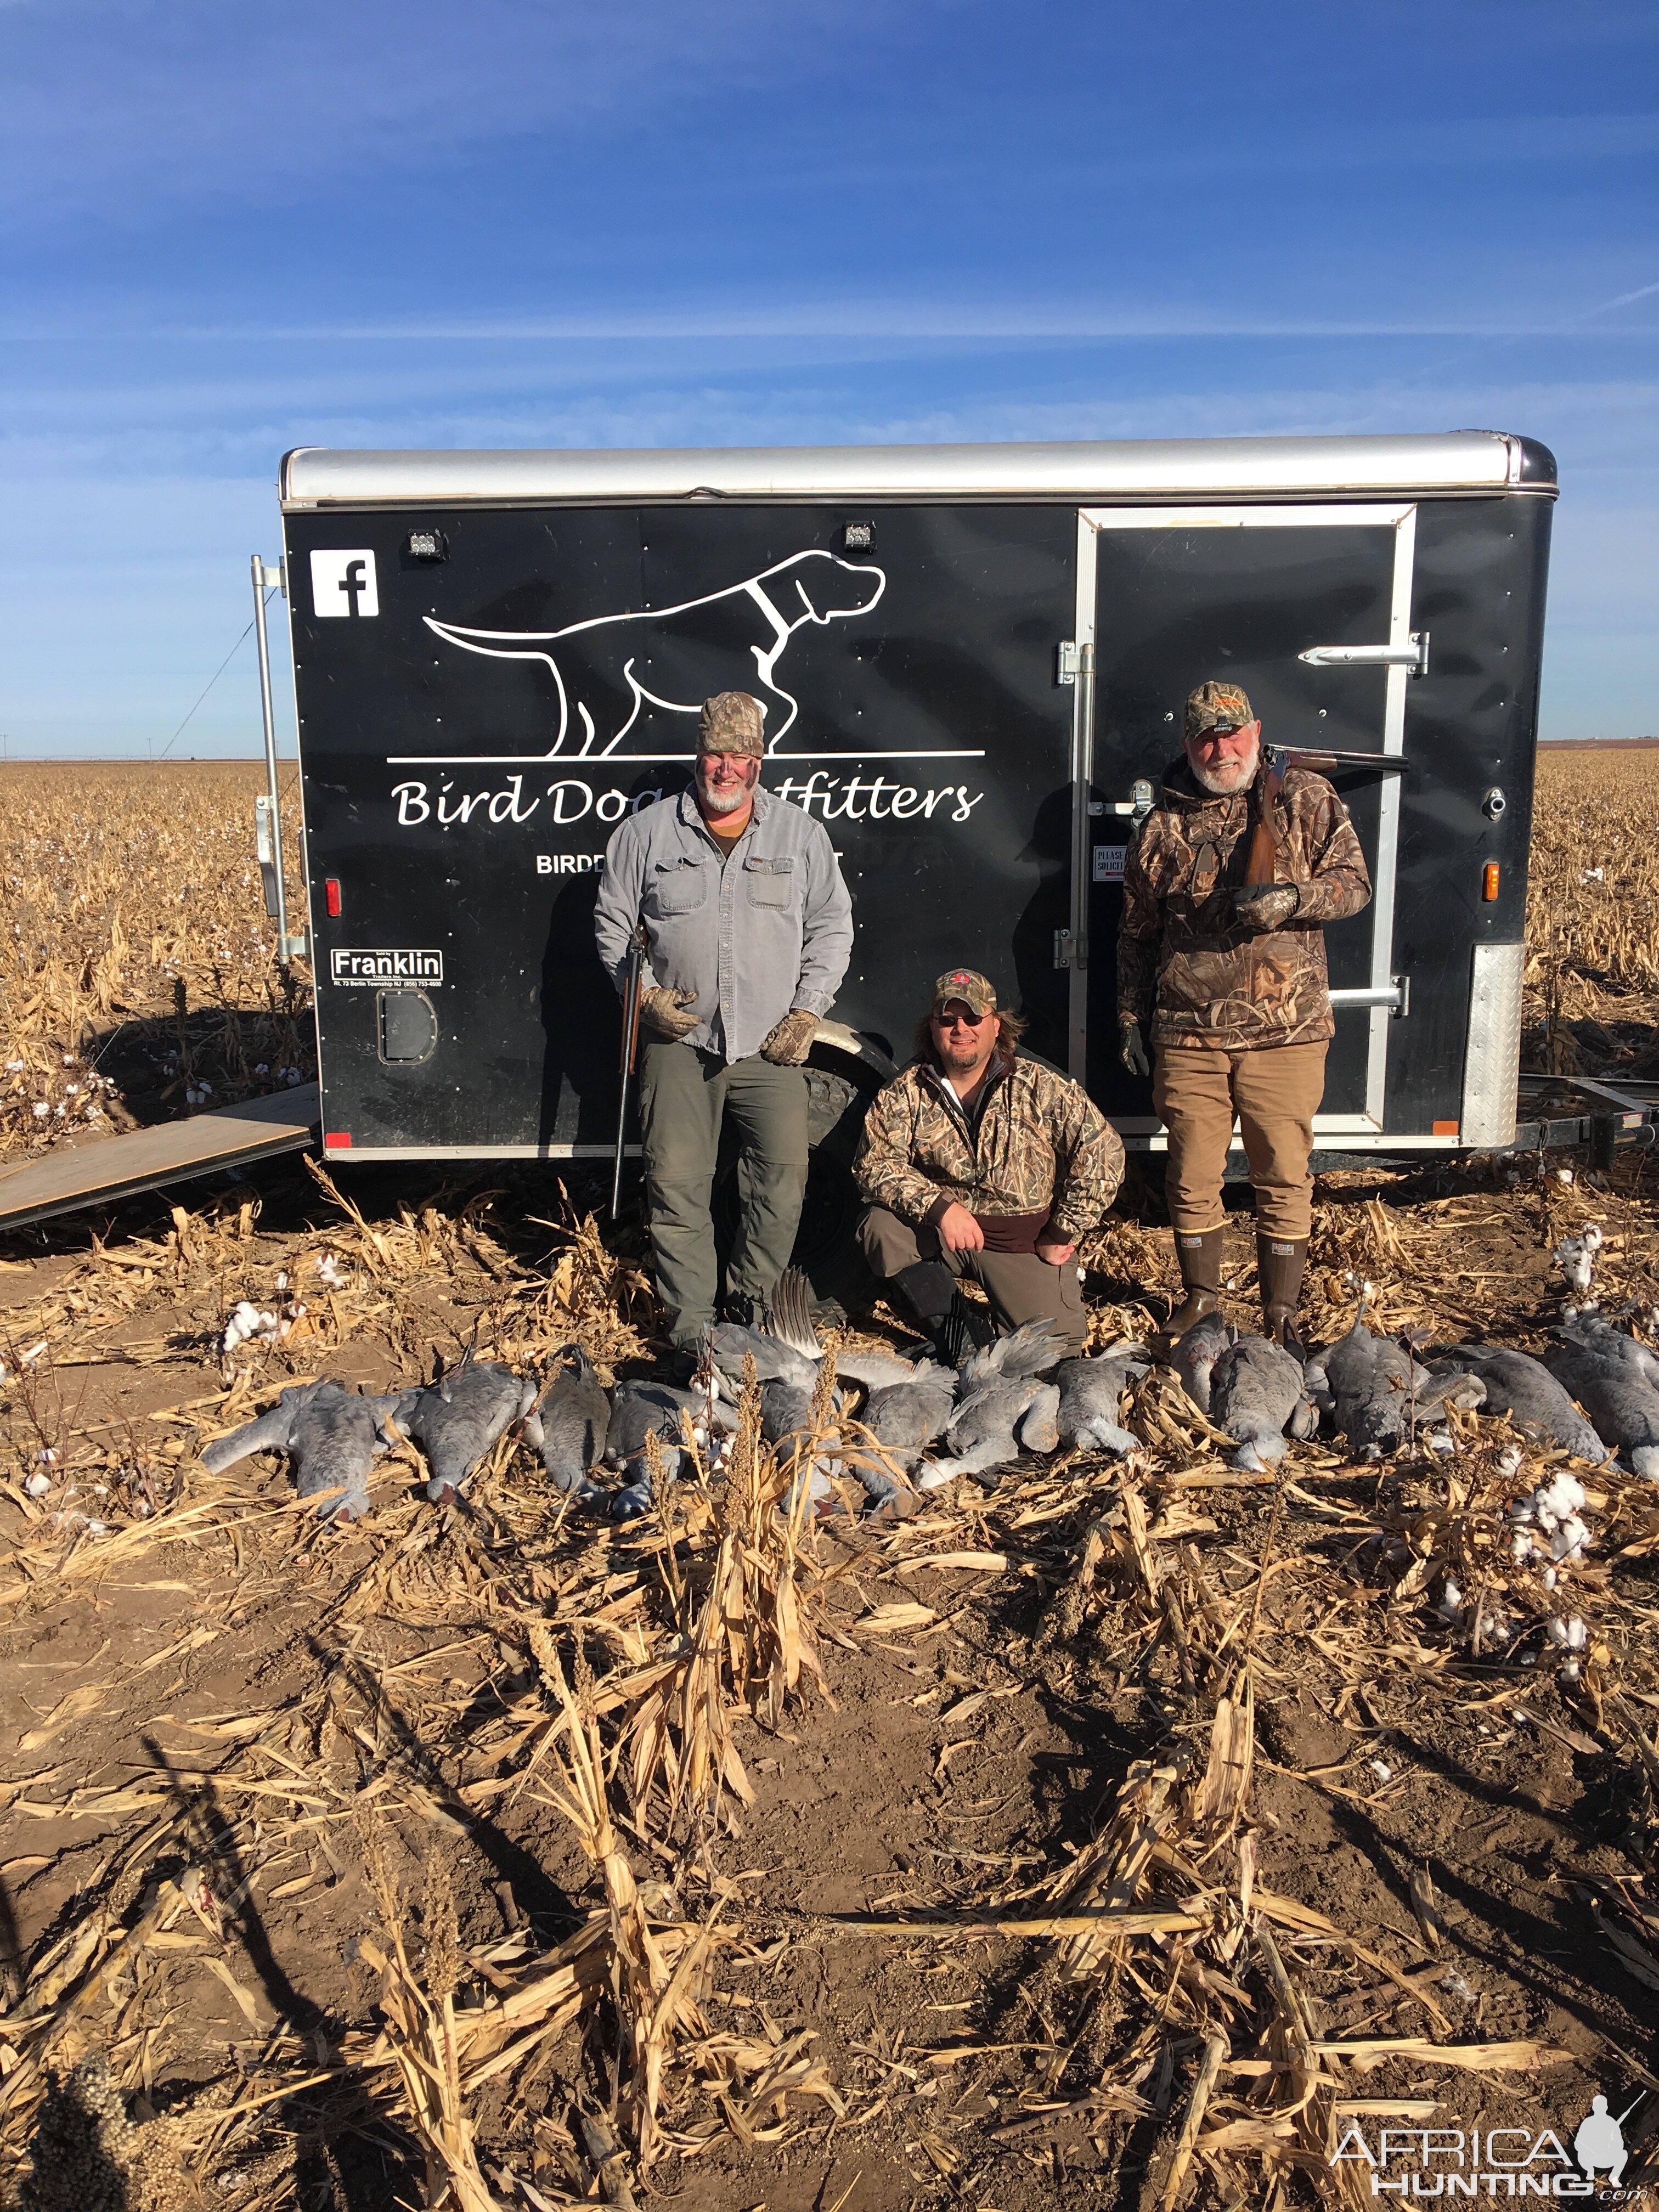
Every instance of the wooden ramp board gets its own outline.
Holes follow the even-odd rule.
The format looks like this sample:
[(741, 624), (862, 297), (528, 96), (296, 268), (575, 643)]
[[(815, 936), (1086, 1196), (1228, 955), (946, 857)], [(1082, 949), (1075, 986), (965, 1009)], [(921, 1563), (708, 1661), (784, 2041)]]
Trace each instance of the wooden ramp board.
[(200, 1176), (306, 1147), (315, 1139), (320, 1120), (319, 1087), (313, 1082), (238, 1105), (198, 1114), (186, 1119), (95, 1140), (72, 1150), (62, 1149), (0, 1176), (0, 1229), (15, 1228)]

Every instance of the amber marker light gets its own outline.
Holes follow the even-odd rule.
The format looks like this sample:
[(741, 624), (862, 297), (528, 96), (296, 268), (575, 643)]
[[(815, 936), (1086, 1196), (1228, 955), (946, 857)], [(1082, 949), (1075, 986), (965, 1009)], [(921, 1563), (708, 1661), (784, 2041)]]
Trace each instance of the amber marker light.
[(1500, 867), (1497, 861), (1488, 861), (1483, 868), (1483, 901), (1488, 902), (1496, 901), (1499, 895)]

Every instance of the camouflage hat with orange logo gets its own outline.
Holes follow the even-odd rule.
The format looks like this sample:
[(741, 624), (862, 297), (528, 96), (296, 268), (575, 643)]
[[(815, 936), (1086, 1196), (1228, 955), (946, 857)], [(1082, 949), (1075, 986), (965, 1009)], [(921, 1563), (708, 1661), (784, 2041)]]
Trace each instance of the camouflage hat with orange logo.
[(932, 1011), (934, 1015), (941, 1013), (951, 1000), (965, 1003), (976, 1017), (982, 1017), (997, 1010), (995, 989), (984, 975), (977, 972), (959, 968), (939, 976), (934, 987)]
[(1235, 728), (1245, 726), (1255, 719), (1246, 693), (1237, 686), (1211, 678), (1193, 690), (1186, 702), (1184, 735), (1189, 739), (1213, 728)]
[(764, 754), (763, 722), (765, 709), (761, 701), (744, 692), (726, 691), (706, 700), (701, 711), (696, 750), (701, 753), (732, 753), (763, 757)]

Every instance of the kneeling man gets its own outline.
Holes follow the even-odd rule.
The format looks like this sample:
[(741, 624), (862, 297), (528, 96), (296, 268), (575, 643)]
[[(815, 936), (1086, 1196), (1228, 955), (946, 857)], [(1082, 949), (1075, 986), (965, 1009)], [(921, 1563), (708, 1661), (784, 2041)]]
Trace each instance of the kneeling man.
[(854, 1180), (870, 1208), (859, 1230), (861, 1246), (875, 1275), (899, 1293), (926, 1333), (942, 1348), (960, 1276), (969, 1275), (986, 1289), (996, 1320), (1005, 1332), (1040, 1316), (1052, 1320), (1068, 1357), (1082, 1352), (1087, 1327), (1074, 1259), (1078, 1241), (1102, 1220), (1122, 1180), (1123, 1146), (1079, 1085), (1039, 1062), (1016, 1056), (1023, 1021), (998, 1009), (994, 988), (980, 973), (957, 968), (938, 979), (931, 1013), (919, 1027), (916, 1058), (872, 1103), (854, 1167)]

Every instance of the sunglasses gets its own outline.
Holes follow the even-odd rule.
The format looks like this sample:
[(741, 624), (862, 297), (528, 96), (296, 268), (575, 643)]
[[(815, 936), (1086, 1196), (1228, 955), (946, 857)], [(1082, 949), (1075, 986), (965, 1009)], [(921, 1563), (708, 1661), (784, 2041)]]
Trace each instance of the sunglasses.
[(975, 1029), (994, 1017), (992, 1013), (976, 1016), (972, 1014), (939, 1012), (933, 1015), (933, 1019), (939, 1027), (946, 1029), (958, 1026)]

